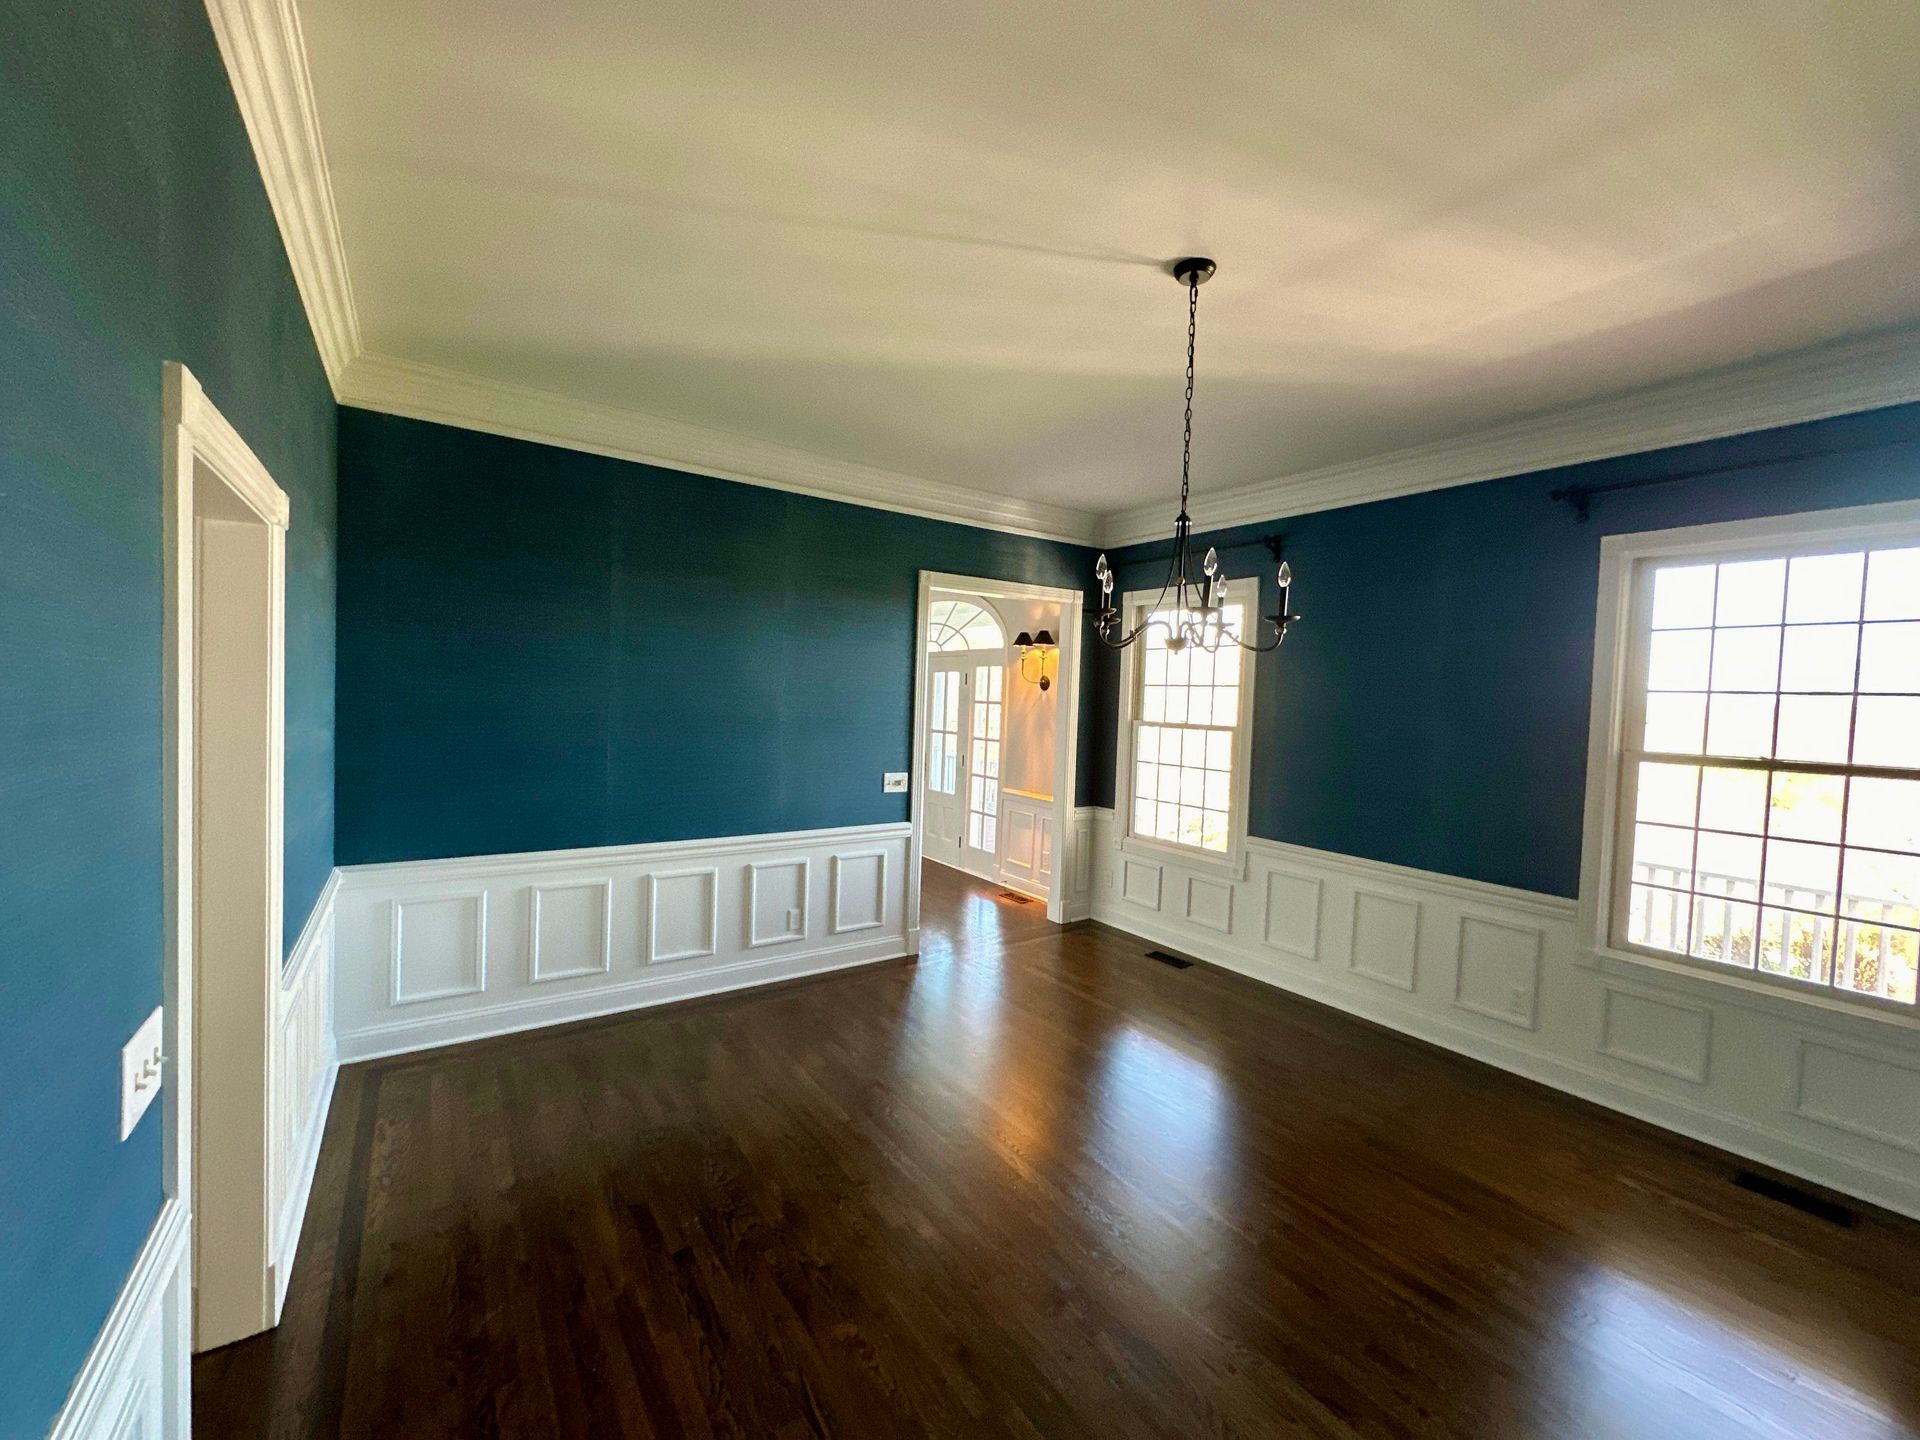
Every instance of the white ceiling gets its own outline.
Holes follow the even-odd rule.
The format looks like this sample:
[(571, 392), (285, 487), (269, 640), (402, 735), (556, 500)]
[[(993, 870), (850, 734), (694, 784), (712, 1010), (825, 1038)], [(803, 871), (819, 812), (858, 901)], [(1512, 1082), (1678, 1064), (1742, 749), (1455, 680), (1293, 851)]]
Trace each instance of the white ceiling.
[(537, 5), (518, 0), (299, 0), (309, 65), (363, 348), (371, 354), (624, 409), (907, 476), (1105, 513), (1169, 495), (1177, 474), (1185, 295), (1159, 268), (1183, 252), (1213, 254), (1222, 272), (1201, 294), (1194, 489), (1209, 494), (1475, 431), (1517, 417), (1920, 318), (1920, 5), (1910, 0), (1407, 0), (899, 4), (899, 0)]

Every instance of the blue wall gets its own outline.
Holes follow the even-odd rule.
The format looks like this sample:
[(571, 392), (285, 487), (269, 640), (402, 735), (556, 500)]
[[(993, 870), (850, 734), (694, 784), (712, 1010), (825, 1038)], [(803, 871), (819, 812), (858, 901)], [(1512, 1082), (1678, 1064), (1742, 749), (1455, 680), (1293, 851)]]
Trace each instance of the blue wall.
[[(1308, 515), (1203, 537), (1223, 545), (1280, 531), (1296, 573), (1295, 608), (1304, 614), (1281, 651), (1258, 662), (1250, 831), (1257, 836), (1562, 896), (1577, 894), (1600, 539), (1609, 534), (1920, 497), (1920, 406), (1908, 406)], [(1596, 499), (1588, 524), (1546, 498), (1556, 487), (1656, 477), (1691, 477)], [(1119, 551), (1124, 586), (1156, 586), (1165, 570), (1139, 558), (1164, 546)], [(1097, 804), (1113, 803), (1110, 720), (1093, 777)], [(1116, 713), (1118, 667), (1109, 661), (1098, 672), (1100, 715)], [(1224, 555), (1230, 574), (1271, 568), (1265, 551), (1256, 547)], [(1263, 609), (1274, 601), (1270, 576), (1263, 586)]]
[(0, 1298), (0, 1436), (38, 1436), (49, 1426), (161, 1205), (161, 1115), (153, 1109), (127, 1143), (118, 1142), (119, 1049), (162, 996), (161, 777), (161, 362), (184, 360), (290, 495), (287, 699), (287, 927), (296, 934), (332, 864), (333, 404), (242, 124), (200, 0), (11, 0), (0, 23)]
[(1093, 552), (346, 408), (339, 418), (340, 491), (338, 860), (342, 864), (681, 839), (904, 820), (907, 797), (880, 793), (881, 772), (909, 768), (916, 581), (921, 568), (1058, 585), (1086, 584)]

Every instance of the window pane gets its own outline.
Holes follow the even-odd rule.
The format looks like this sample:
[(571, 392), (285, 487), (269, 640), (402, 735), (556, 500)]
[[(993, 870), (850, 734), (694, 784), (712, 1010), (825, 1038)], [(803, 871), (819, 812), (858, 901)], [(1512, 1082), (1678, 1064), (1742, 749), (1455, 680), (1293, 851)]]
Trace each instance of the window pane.
[(1858, 553), (1796, 557), (1790, 564), (1786, 617), (1789, 622), (1849, 621), (1859, 618), (1864, 555)]
[(1707, 768), (1701, 772), (1699, 823), (1703, 828), (1758, 835), (1762, 830), (1767, 800), (1767, 774), (1762, 771)]
[(1865, 617), (1871, 620), (1902, 619), (1920, 619), (1920, 548), (1877, 551), (1869, 557), (1866, 584)]
[(1156, 685), (1147, 685), (1142, 695), (1141, 718), (1146, 722), (1157, 723), (1166, 720), (1166, 692), (1164, 687)]
[(1847, 806), (1847, 841), (1851, 844), (1920, 853), (1920, 781), (1872, 778), (1862, 776), (1853, 778)]
[(1704, 892), (1744, 899), (1758, 898), (1761, 874), (1762, 844), (1757, 837), (1728, 835), (1715, 832), (1701, 831), (1697, 838), (1695, 866), (1696, 870), (1695, 888)]
[(1215, 851), (1224, 852), (1228, 845), (1228, 817), (1225, 812), (1208, 809), (1203, 812), (1201, 835), (1201, 843), (1204, 848)]
[(1704, 740), (1704, 727), (1707, 696), (1696, 692), (1655, 692), (1648, 695), (1646, 705), (1646, 728), (1644, 748), (1649, 750), (1693, 754), (1700, 753)]
[(1866, 625), (1863, 629), (1860, 668), (1859, 689), (1864, 692), (1889, 692), (1920, 693), (1920, 622), (1880, 622)]
[(1188, 731), (1182, 735), (1182, 763), (1187, 766), (1199, 768), (1204, 765), (1205, 753), (1206, 731)]
[(1781, 632), (1777, 626), (1715, 632), (1712, 662), (1712, 688), (1716, 690), (1772, 692), (1778, 687)]
[(1232, 733), (1225, 731), (1213, 731), (1208, 734), (1206, 763), (1208, 768), (1218, 770), (1230, 770), (1232, 763)]
[(1758, 909), (1754, 904), (1724, 899), (1709, 895), (1697, 895), (1694, 900), (1691, 946), (1689, 951), (1694, 957), (1744, 968), (1754, 968), (1757, 947)]
[(1761, 912), (1760, 954), (1757, 969), (1809, 982), (1826, 983), (1830, 980), (1835, 926), (1829, 916), (1765, 906)]
[(1920, 932), (1866, 923), (1847, 921), (1840, 926), (1840, 942), (1835, 958), (1834, 984), (1841, 989), (1883, 996), (1911, 1005), (1916, 999), (1916, 956), (1920, 954)]
[(1210, 809), (1225, 811), (1230, 810), (1230, 776), (1222, 772), (1208, 771), (1204, 775), (1203, 803)]
[(1705, 630), (1662, 631), (1652, 636), (1649, 648), (1648, 686), (1650, 690), (1703, 690), (1707, 688), (1712, 632)]
[(1715, 565), (1663, 567), (1655, 572), (1652, 623), (1654, 629), (1667, 629), (1708, 626), (1712, 623), (1713, 613)]
[(1770, 833), (1787, 838), (1815, 841), (1836, 842), (1840, 839), (1842, 803), (1846, 782), (1841, 776), (1797, 772), (1775, 772), (1772, 778), (1771, 811), (1768, 823)]
[(1783, 759), (1843, 764), (1847, 757), (1848, 732), (1853, 702), (1848, 696), (1821, 696), (1783, 695), (1780, 700), (1777, 754)]
[(1783, 616), (1786, 562), (1783, 558), (1725, 564), (1719, 567), (1715, 621), (1718, 626), (1733, 626), (1778, 624)]
[(1689, 896), (1684, 893), (1635, 884), (1630, 889), (1627, 939), (1631, 943), (1667, 950), (1685, 951), (1687, 942), (1687, 927), (1690, 908)]
[(1841, 913), (1855, 918), (1883, 922), (1909, 928), (1920, 927), (1920, 856), (1889, 854), (1881, 851), (1849, 849), (1845, 853)]
[(1766, 899), (1782, 905), (1816, 911), (1831, 911), (1837, 886), (1840, 854), (1838, 847), (1771, 838), (1766, 847)]
[(1632, 880), (1636, 882), (1680, 889), (1688, 889), (1692, 887), (1694, 832), (1688, 829), (1658, 825), (1640, 824), (1635, 827)]
[(1150, 799), (1136, 798), (1134, 804), (1134, 833), (1138, 835), (1152, 836), (1154, 829), (1155, 802)]
[(1852, 625), (1807, 625), (1786, 628), (1779, 686), (1786, 691), (1811, 692), (1833, 691), (1851, 692), (1854, 687), (1856, 651), (1859, 627)]
[(1641, 761), (1638, 772), (1637, 797), (1637, 819), (1644, 822), (1675, 824), (1685, 826), (1694, 825), (1700, 772), (1698, 767)]
[(1716, 694), (1711, 697), (1707, 735), (1707, 748), (1710, 754), (1745, 757), (1764, 757), (1772, 754), (1775, 700), (1772, 695)]
[(1855, 723), (1853, 759), (1854, 763), (1920, 769), (1920, 697), (1862, 696), (1858, 699)]

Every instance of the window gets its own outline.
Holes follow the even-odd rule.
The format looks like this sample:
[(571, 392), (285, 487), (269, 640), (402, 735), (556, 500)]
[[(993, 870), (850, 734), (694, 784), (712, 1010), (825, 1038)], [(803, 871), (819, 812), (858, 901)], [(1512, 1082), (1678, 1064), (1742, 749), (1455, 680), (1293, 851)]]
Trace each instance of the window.
[[(1244, 736), (1250, 711), (1251, 656), (1233, 644), (1212, 653), (1193, 647), (1169, 651), (1164, 630), (1155, 625), (1126, 651), (1121, 787), (1128, 839), (1210, 855), (1237, 865), (1244, 838), (1246, 801)], [(1225, 627), (1236, 634), (1255, 605), (1254, 581), (1233, 582), (1224, 615)], [(1173, 619), (1176, 611), (1153, 611), (1147, 603), (1128, 606), (1134, 623), (1155, 613)]]
[(1612, 950), (1661, 956), (1833, 998), (1914, 1008), (1920, 960), (1920, 527), (1855, 526), (1834, 535), (1755, 547), (1750, 524), (1676, 533), (1701, 539), (1723, 530), (1726, 542), (1672, 550), (1657, 537), (1619, 537), (1624, 551), (1646, 538), (1656, 552), (1613, 567), (1614, 584), (1624, 586), (1624, 640), (1612, 733), (1618, 736), (1606, 925), (1594, 927)]
[(1004, 666), (996, 664), (975, 667), (970, 731), (972, 748), (969, 786), (968, 845), (978, 850), (996, 854), (1003, 711)]
[(929, 612), (928, 648), (932, 652), (943, 653), (973, 650), (996, 650), (1004, 647), (1004, 633), (996, 620), (982, 607), (969, 601), (946, 600), (933, 602)]
[(952, 670), (936, 670), (931, 677), (931, 711), (927, 782), (929, 788), (942, 794), (953, 795), (957, 789), (959, 763), (961, 759), (959, 728), (960, 672)]

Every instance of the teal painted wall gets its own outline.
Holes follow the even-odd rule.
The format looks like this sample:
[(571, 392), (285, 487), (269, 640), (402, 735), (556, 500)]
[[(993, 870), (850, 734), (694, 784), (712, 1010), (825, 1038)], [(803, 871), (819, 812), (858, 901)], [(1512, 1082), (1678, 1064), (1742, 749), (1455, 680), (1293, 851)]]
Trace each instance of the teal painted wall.
[[(1295, 608), (1304, 615), (1280, 652), (1259, 659), (1249, 829), (1256, 836), (1561, 896), (1577, 894), (1600, 543), (1603, 535), (1920, 497), (1920, 404), (1335, 510), (1201, 537), (1224, 546), (1279, 530), (1296, 573)], [(1098, 671), (1101, 759), (1094, 769), (1096, 804), (1113, 803), (1112, 719), (1117, 713), (1118, 666), (1108, 658)], [(1585, 526), (1548, 494), (1569, 483), (1602, 484), (1659, 476), (1688, 477), (1598, 499)], [(1165, 570), (1139, 558), (1158, 546), (1119, 551), (1123, 587), (1156, 586)], [(1254, 547), (1225, 555), (1230, 574), (1271, 569), (1265, 550)], [(1263, 609), (1274, 603), (1271, 576), (1263, 583)]]
[(1087, 582), (1093, 552), (347, 408), (339, 413), (340, 492), (338, 862), (346, 864), (756, 833), (905, 820), (907, 797), (880, 793), (882, 771), (909, 769), (915, 604), (921, 568), (1065, 586)]
[(11, 0), (0, 19), (0, 1297), (0, 1436), (39, 1436), (51, 1422), (161, 1205), (161, 1114), (154, 1108), (126, 1144), (117, 1140), (120, 1046), (161, 999), (161, 364), (184, 360), (289, 494), (287, 721), (287, 937), (295, 937), (332, 865), (334, 407), (239, 115), (200, 0)]

